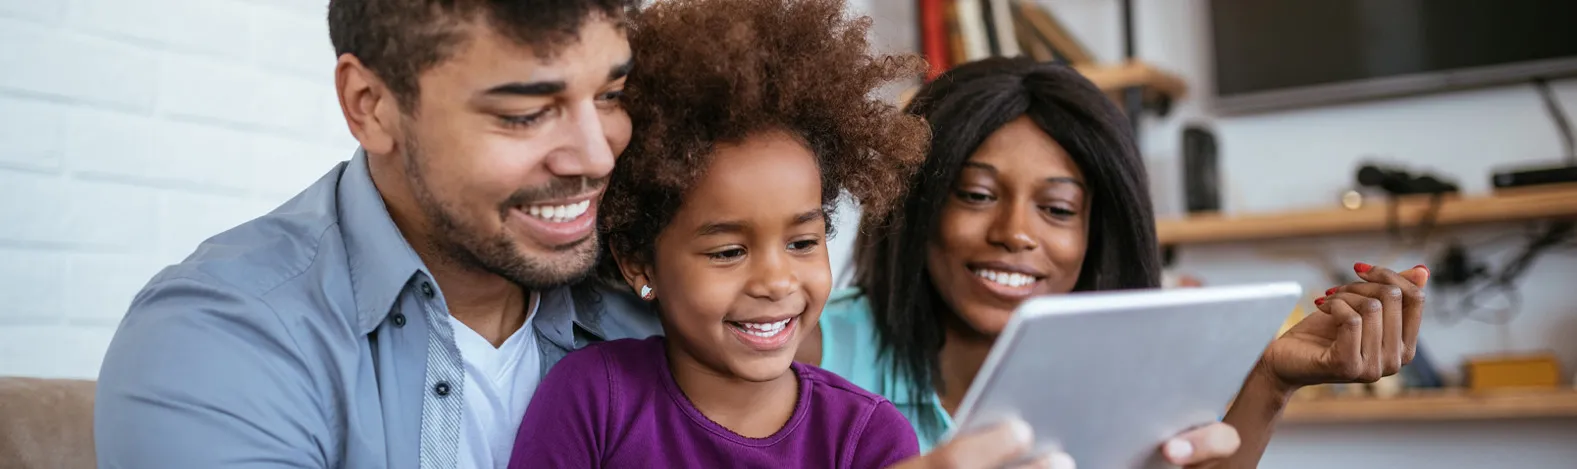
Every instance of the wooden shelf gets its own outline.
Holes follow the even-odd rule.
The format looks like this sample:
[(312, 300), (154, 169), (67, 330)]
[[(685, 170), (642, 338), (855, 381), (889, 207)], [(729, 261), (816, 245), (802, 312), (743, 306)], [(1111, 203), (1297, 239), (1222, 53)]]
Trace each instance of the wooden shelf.
[[(1162, 245), (1196, 244), (1275, 239), (1384, 231), (1388, 228), (1389, 202), (1367, 203), (1362, 208), (1351, 210), (1341, 208), (1240, 215), (1196, 215), (1184, 218), (1160, 220), (1157, 225), (1158, 237)], [(1577, 218), (1577, 183), (1500, 190), (1491, 195), (1463, 197), (1446, 196), (1435, 219), (1436, 227), (1481, 223), (1505, 222), (1552, 218)], [(1401, 226), (1406, 228), (1416, 227), (1428, 212), (1430, 204), (1428, 197), (1409, 197), (1398, 201), (1397, 214)]]
[(1461, 390), (1419, 391), (1391, 398), (1325, 398), (1293, 401), (1283, 412), (1282, 422), (1290, 424), (1317, 424), (1371, 422), (1440, 421), (1548, 418), (1577, 418), (1577, 390), (1576, 389), (1503, 391), (1477, 394)]
[(1187, 93), (1187, 86), (1183, 79), (1173, 74), (1166, 72), (1140, 61), (1131, 61), (1116, 65), (1077, 65), (1073, 67), (1106, 93), (1118, 93), (1127, 88), (1134, 87), (1144, 88), (1148, 93), (1158, 93), (1166, 96), (1175, 102), (1179, 100)]
[[(1119, 97), (1122, 90), (1136, 86), (1145, 89), (1147, 97), (1164, 95), (1174, 101), (1178, 101), (1186, 94), (1187, 88), (1186, 83), (1178, 76), (1162, 71), (1142, 62), (1132, 61), (1117, 65), (1074, 65), (1075, 70), (1082, 74), (1098, 87), (1120, 101)], [(896, 104), (900, 107), (904, 107), (917, 91), (918, 86), (901, 91)]]

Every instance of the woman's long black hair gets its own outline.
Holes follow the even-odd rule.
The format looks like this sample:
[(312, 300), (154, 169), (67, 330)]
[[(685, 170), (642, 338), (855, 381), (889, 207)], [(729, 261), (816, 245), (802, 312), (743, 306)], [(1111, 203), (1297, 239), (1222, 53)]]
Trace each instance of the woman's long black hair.
[(951, 193), (961, 168), (987, 137), (1019, 116), (1028, 116), (1039, 128), (1066, 149), (1085, 177), (1090, 199), (1088, 245), (1075, 291), (1151, 288), (1159, 286), (1160, 262), (1145, 168), (1137, 151), (1130, 125), (1115, 104), (1084, 77), (1069, 67), (1022, 58), (993, 58), (960, 65), (918, 90), (905, 111), (927, 119), (933, 136), (928, 157), (912, 179), (909, 193), (889, 218), (866, 217), (855, 245), (854, 281), (870, 302), (881, 349), (896, 373), (909, 379), (912, 403), (933, 402), (939, 374), (939, 353), (943, 345), (945, 316), (955, 314), (942, 300), (926, 271), (928, 241), (938, 232), (937, 221)]

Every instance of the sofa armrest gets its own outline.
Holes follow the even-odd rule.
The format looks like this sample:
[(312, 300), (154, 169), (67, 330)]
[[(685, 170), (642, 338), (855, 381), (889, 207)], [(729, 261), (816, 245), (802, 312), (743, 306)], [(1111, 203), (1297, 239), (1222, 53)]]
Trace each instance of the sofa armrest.
[(9, 469), (78, 468), (91, 469), (96, 466), (93, 436), (93, 410), (95, 382), (82, 380), (0, 377), (0, 466)]

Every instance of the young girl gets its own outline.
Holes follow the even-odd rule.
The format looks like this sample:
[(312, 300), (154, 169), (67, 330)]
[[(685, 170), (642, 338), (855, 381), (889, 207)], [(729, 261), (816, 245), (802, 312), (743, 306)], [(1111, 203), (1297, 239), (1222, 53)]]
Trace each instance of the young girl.
[(626, 85), (635, 138), (618, 162), (601, 205), (601, 227), (610, 256), (604, 272), (622, 280), (658, 309), (666, 336), (591, 345), (560, 360), (538, 388), (518, 433), (510, 467), (884, 467), (919, 453), (912, 427), (890, 402), (824, 370), (792, 361), (801, 342), (813, 333), (832, 285), (826, 243), (832, 207), (843, 190), (855, 195), (870, 211), (883, 211), (901, 191), (909, 172), (922, 158), (926, 133), (923, 122), (869, 97), (875, 87), (918, 70), (913, 63), (871, 56), (865, 39), (868, 22), (845, 19), (841, 0), (671, 0), (654, 4), (629, 27), (637, 67)]

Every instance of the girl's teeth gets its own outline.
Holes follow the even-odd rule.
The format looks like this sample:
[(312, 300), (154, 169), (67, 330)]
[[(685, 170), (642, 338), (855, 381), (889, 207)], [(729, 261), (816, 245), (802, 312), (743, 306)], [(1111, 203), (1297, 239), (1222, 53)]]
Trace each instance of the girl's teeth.
[(569, 204), (561, 205), (529, 206), (525, 210), (529, 215), (552, 222), (567, 222), (578, 218), (586, 213), (589, 206), (590, 200)]
[(1001, 272), (981, 269), (975, 272), (975, 274), (992, 282), (1011, 287), (1022, 287), (1033, 283), (1037, 280), (1032, 276), (1016, 273)]
[(760, 337), (772, 337), (783, 331), (791, 319), (786, 319), (777, 322), (769, 323), (733, 323), (738, 326), (745, 332)]

